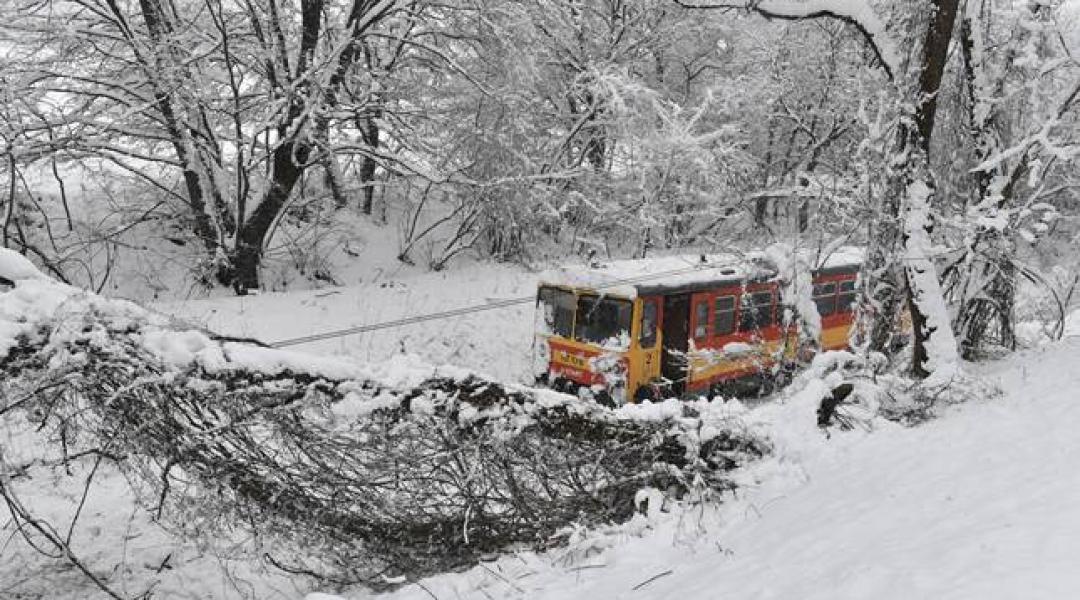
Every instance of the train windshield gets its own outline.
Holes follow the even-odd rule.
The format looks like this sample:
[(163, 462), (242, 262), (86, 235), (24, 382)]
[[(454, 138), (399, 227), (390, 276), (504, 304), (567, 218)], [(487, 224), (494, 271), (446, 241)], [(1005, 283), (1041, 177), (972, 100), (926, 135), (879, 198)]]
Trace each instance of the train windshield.
[(538, 293), (537, 332), (548, 335), (556, 335), (567, 338), (572, 338), (576, 299), (572, 293), (564, 290), (548, 287), (542, 287)]
[(630, 301), (622, 299), (592, 296), (579, 296), (577, 306), (577, 315), (574, 334), (577, 340), (610, 348), (625, 349), (629, 347), (632, 306)]
[(551, 287), (541, 287), (538, 294), (537, 313), (537, 332), (544, 335), (553, 335), (614, 349), (626, 350), (629, 346), (632, 304), (629, 300), (591, 295), (578, 296), (569, 291)]

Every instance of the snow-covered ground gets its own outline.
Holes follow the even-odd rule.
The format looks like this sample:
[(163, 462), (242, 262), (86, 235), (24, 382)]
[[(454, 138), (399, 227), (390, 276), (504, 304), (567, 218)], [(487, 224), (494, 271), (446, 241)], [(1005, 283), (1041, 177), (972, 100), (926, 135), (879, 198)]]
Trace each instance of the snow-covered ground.
[(578, 548), (541, 557), (529, 554), (507, 558), (465, 573), (438, 576), (404, 588), (388, 597), (398, 600), (441, 598), (581, 598), (784, 599), (947, 598), (951, 599), (1080, 598), (1080, 471), (1080, 435), (1080, 338), (1073, 338), (976, 368), (1004, 394), (956, 407), (940, 419), (912, 429), (879, 422), (873, 431), (836, 433), (828, 440), (813, 427), (813, 403), (806, 397), (754, 412), (751, 419), (775, 435), (778, 454), (749, 469), (737, 499), (727, 502), (715, 515), (676, 511), (659, 517), (646, 529), (640, 523), (582, 541)]
[[(406, 318), (461, 309), (482, 309), (465, 314), (292, 346), (297, 351), (339, 355), (361, 362), (382, 361), (396, 353), (416, 354), (434, 364), (458, 364), (506, 381), (527, 381), (530, 361), (537, 276), (519, 268), (483, 263), (465, 266), (451, 272), (386, 274), (359, 286), (249, 296), (199, 299), (153, 305), (156, 310), (223, 334), (255, 338), (271, 344), (300, 337), (354, 327), (381, 324)], [(490, 305), (518, 299), (522, 302), (489, 310)]]
[[(942, 418), (913, 429), (878, 420), (871, 431), (836, 432), (828, 439), (815, 426), (816, 393), (813, 389), (752, 411), (731, 407), (748, 425), (773, 439), (775, 454), (740, 473), (740, 491), (716, 509), (676, 508), (605, 531), (582, 532), (572, 546), (539, 555), (529, 552), (506, 556), (463, 573), (440, 575), (406, 585), (381, 600), (525, 598), (1058, 598), (1080, 597), (1080, 476), (1075, 467), (1080, 458), (1080, 372), (1080, 319), (1072, 319), (1066, 339), (970, 368), (1000, 387), (1003, 393), (950, 409)], [(274, 342), (302, 335), (533, 295), (537, 276), (518, 270), (479, 264), (445, 274), (399, 274), (352, 288), (201, 300), (157, 306), (161, 311), (204, 324), (217, 331)], [(71, 542), (76, 551), (116, 588), (134, 597), (151, 587), (159, 598), (304, 598), (307, 584), (221, 549), (176, 542), (136, 506), (121, 475), (106, 468), (98, 475)], [(402, 350), (519, 381), (528, 376), (533, 306), (524, 304), (302, 346), (294, 349), (340, 355), (362, 364)], [(63, 561), (44, 558), (8, 530), (0, 547), (0, 598), (93, 598), (101, 595)], [(79, 501), (85, 469), (72, 476), (57, 471), (18, 483), (29, 506), (52, 521), (63, 524)], [(0, 445), (9, 459), (36, 441), (33, 433), (0, 427)], [(371, 598), (366, 590), (327, 590), (349, 599)]]

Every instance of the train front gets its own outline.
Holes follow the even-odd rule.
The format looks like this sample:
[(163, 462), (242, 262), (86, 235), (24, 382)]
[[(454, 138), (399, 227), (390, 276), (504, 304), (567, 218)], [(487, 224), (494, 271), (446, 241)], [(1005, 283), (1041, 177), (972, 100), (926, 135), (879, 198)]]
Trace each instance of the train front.
[(534, 352), (535, 371), (539, 381), (555, 389), (610, 405), (620, 405), (626, 401), (628, 358), (631, 347), (631, 333), (634, 302), (629, 298), (614, 294), (599, 294), (588, 289), (543, 284), (538, 291), (536, 317)]

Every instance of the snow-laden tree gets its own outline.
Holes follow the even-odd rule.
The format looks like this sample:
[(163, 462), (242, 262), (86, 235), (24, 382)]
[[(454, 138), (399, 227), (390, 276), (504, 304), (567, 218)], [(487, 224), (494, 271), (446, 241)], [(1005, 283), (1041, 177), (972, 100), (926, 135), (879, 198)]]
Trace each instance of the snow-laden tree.
[(15, 45), (6, 49), (9, 76), (17, 78), (39, 99), (33, 103), (36, 121), (27, 124), (25, 136), (34, 143), (30, 154), (58, 156), (66, 160), (100, 160), (137, 175), (189, 208), (191, 226), (219, 280), (242, 292), (259, 286), (258, 271), (264, 249), (304, 174), (314, 166), (324, 169), (331, 190), (341, 197), (336, 156), (361, 154), (360, 177), (369, 188), (373, 177), (372, 161), (408, 171), (410, 161), (382, 149), (377, 124), (398, 109), (388, 74), (422, 54), (430, 61), (441, 61), (438, 36), (425, 26), (430, 4), (420, 0), (355, 0), (350, 2), (257, 0), (226, 2), (219, 0), (57, 0), (31, 3), (18, 0), (2, 31)]
[(935, 247), (931, 240), (935, 185), (929, 162), (930, 142), (934, 129), (938, 97), (960, 0), (929, 0), (888, 6), (864, 0), (764, 0), (749, 2), (714, 2), (694, 3), (678, 0), (681, 5), (702, 8), (741, 8), (772, 18), (794, 20), (827, 18), (849, 22), (860, 31), (878, 63), (891, 77), (889, 104), (893, 115), (883, 131), (871, 132), (871, 141), (877, 136), (883, 166), (877, 205), (877, 221), (871, 236), (867, 269), (868, 302), (862, 308), (868, 319), (868, 345), (873, 350), (885, 349), (895, 329), (901, 306), (906, 297), (914, 328), (912, 371), (918, 377), (934, 376), (934, 382), (946, 383), (956, 373), (958, 353), (934, 260)]
[(689, 11), (670, 4), (634, 0), (541, 2), (522, 0), (502, 3), (463, 3), (449, 27), (457, 35), (456, 62), (469, 77), (446, 76), (434, 91), (443, 114), (430, 122), (430, 139), (441, 167), (457, 177), (442, 186), (461, 222), (475, 229), (479, 248), (505, 259), (525, 257), (552, 239), (571, 251), (640, 254), (650, 245), (678, 245), (693, 235), (695, 222), (736, 202), (749, 166), (733, 92), (719, 83), (724, 70), (725, 44)]
[(1024, 248), (1035, 245), (1053, 231), (1060, 215), (1071, 210), (1069, 177), (1076, 172), (1079, 127), (1076, 108), (1080, 99), (1080, 63), (1065, 38), (1066, 15), (1062, 3), (1034, 3), (1007, 5), (975, 0), (967, 2), (958, 34), (960, 51), (955, 61), (951, 137), (942, 141), (936, 168), (954, 179), (955, 201), (944, 208), (951, 213), (945, 229), (952, 251), (943, 270), (949, 296), (955, 307), (954, 324), (963, 352), (972, 357), (990, 340), (1012, 348), (1015, 344), (1015, 295), (1021, 277), (1043, 284), (1037, 270), (1024, 264)]

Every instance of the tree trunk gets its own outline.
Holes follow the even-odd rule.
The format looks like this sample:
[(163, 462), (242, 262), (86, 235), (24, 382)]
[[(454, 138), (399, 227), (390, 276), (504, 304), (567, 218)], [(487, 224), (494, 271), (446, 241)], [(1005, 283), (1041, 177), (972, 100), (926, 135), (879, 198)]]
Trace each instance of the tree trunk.
[(293, 189), (303, 173), (312, 149), (309, 144), (292, 140), (281, 144), (273, 152), (273, 166), (270, 185), (252, 214), (245, 222), (237, 237), (237, 246), (234, 251), (234, 289), (238, 295), (245, 295), (251, 290), (257, 290), (259, 286), (259, 270), (266, 236), (275, 220), (282, 211)]
[[(918, 41), (918, 55), (911, 65), (918, 70), (911, 90), (913, 107), (902, 111), (894, 146), (889, 154), (892, 159), (886, 179), (884, 205), (873, 242), (869, 270), (878, 273), (869, 292), (875, 309), (870, 335), (870, 350), (885, 351), (897, 323), (897, 312), (900, 306), (899, 287), (902, 283), (913, 326), (912, 375), (923, 379), (939, 368), (941, 376), (948, 377), (956, 363), (957, 350), (936, 268), (930, 255), (932, 226), (931, 210), (934, 198), (934, 185), (929, 160), (930, 141), (933, 133), (937, 106), (937, 96), (948, 56), (959, 0), (933, 0), (924, 39)], [(902, 277), (895, 269), (896, 246), (902, 246)]]
[[(184, 85), (196, 85), (180, 60), (174, 60), (168, 47), (169, 39), (175, 29), (170, 15), (158, 0), (140, 0), (140, 11), (153, 44), (151, 57), (143, 55), (135, 48), (153, 89), (154, 100), (183, 171), (183, 178), (194, 223), (194, 231), (212, 259), (216, 258), (223, 240), (212, 214), (217, 214), (221, 219), (221, 226), (231, 231), (235, 224), (212, 172), (217, 158), (208, 155), (213, 148), (206, 148), (212, 142), (205, 113), (199, 116), (194, 127), (185, 119), (172, 90)], [(136, 47), (137, 42), (132, 39), (131, 44)]]
[[(361, 208), (363, 215), (371, 215), (373, 210), (375, 183), (375, 176), (377, 164), (372, 156), (364, 155), (361, 159), (359, 176), (363, 189), (363, 198)], [(374, 152), (378, 150), (380, 142), (379, 137), (380, 132), (374, 116), (369, 114), (363, 120), (363, 124), (360, 128), (362, 138), (365, 144)]]
[[(776, 120), (770, 118), (767, 133), (766, 151), (764, 159), (764, 167), (760, 185), (762, 190), (767, 190), (770, 182), (770, 174), (773, 157)], [(754, 224), (758, 226), (763, 226), (767, 215), (768, 207), (768, 198), (761, 197), (755, 200), (754, 211)]]
[(953, 35), (954, 26), (960, 0), (933, 0), (932, 4), (934, 8), (922, 53), (915, 120), (919, 135), (919, 140), (924, 152), (928, 156), (935, 121), (939, 89), (948, 57), (948, 51)]
[(924, 45), (915, 116), (920, 151), (914, 154), (908, 172), (911, 179), (907, 189), (904, 239), (908, 305), (911, 313), (913, 329), (913, 347), (912, 374), (920, 378), (928, 377), (934, 369), (943, 371), (940, 375), (947, 375), (949, 363), (955, 366), (957, 349), (933, 257), (925, 255), (931, 249), (930, 236), (933, 226), (930, 211), (934, 198), (934, 186), (929, 160), (930, 143), (936, 118), (937, 99), (953, 33), (959, 0), (933, 0), (934, 9)]
[(322, 164), (325, 184), (331, 193), (336, 208), (344, 208), (349, 201), (341, 184), (341, 177), (337, 165), (336, 158), (331, 154), (329, 154), (323, 159)]

